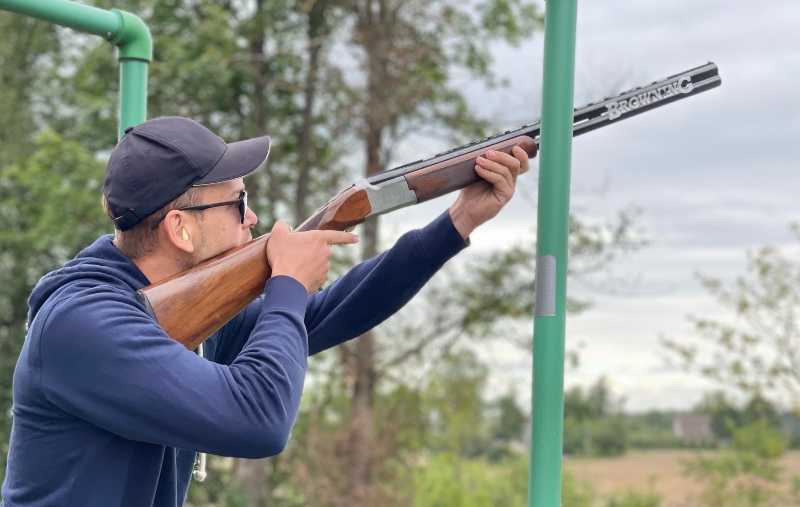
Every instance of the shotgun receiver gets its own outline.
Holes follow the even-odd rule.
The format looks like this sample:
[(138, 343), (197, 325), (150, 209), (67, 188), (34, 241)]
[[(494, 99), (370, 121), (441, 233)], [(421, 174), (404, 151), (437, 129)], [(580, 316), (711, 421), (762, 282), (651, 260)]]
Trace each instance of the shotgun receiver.
[[(138, 291), (137, 298), (170, 336), (193, 350), (260, 295), (271, 272), (265, 253), (267, 234)], [(325, 230), (346, 230), (371, 217), (435, 198), (465, 187), (482, 179), (474, 172), (475, 158), (489, 150), (508, 152), (517, 144), (532, 157), (538, 152), (540, 126), (537, 122), (418, 161), (395, 168), (356, 182), (335, 196), (294, 231)], [(574, 110), (573, 136), (577, 136), (604, 126), (721, 85), (716, 65), (710, 63)], [(235, 273), (236, 283), (230, 283)]]

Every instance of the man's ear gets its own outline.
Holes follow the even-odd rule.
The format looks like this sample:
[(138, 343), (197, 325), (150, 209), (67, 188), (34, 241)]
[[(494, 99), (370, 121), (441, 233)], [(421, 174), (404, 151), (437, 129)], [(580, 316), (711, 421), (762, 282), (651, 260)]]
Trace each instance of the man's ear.
[(164, 222), (163, 227), (169, 241), (174, 247), (187, 253), (191, 253), (195, 250), (193, 241), (196, 231), (196, 227), (194, 221), (186, 214), (178, 210), (172, 210), (166, 216)]

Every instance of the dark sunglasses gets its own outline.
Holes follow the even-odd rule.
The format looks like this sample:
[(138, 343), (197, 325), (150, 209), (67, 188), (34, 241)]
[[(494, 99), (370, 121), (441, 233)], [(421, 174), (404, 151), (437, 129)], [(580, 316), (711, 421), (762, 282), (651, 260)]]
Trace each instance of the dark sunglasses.
[[(244, 223), (246, 211), (247, 211), (247, 191), (242, 191), (239, 198), (235, 200), (201, 205), (189, 206), (178, 208), (175, 210), (182, 211), (199, 211), (217, 207), (237, 205), (241, 216), (241, 223)], [(159, 223), (165, 219), (167, 215), (165, 215), (151, 225), (151, 229), (156, 229)]]

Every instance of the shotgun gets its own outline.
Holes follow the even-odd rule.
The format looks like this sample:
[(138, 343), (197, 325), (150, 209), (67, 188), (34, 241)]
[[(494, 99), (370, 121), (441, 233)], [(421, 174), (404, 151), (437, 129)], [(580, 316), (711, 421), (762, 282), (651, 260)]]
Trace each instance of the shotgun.
[[(138, 291), (137, 299), (171, 337), (191, 350), (198, 346), (261, 294), (271, 273), (265, 253), (267, 234)], [(325, 230), (347, 230), (371, 217), (442, 196), (481, 180), (474, 170), (476, 157), (490, 150), (508, 153), (517, 144), (532, 158), (538, 151), (540, 126), (537, 122), (418, 161), (394, 168), (365, 179), (360, 179), (335, 196), (298, 227), (294, 231)], [(577, 136), (604, 126), (718, 86), (721, 82), (716, 64), (710, 63), (574, 110), (573, 136)]]

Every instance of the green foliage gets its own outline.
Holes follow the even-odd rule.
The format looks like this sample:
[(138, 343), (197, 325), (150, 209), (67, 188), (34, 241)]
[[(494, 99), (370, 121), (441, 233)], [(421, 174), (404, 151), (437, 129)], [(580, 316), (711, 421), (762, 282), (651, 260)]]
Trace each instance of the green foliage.
[(489, 444), (489, 435), (482, 421), (484, 414), (484, 403), (481, 396), (485, 387), (488, 375), (487, 367), (479, 361), (473, 352), (463, 351), (447, 357), (439, 367), (428, 385), (424, 399), (429, 420), (428, 427), (427, 447), (433, 451), (456, 453), (467, 457), (479, 455), (486, 450)]
[(522, 437), (523, 433), (528, 430), (528, 422), (525, 414), (520, 408), (512, 391), (496, 400), (493, 404), (498, 413), (497, 418), (493, 425), (492, 433), (492, 437), (497, 440), (508, 443), (518, 440)]
[(595, 504), (596, 494), (593, 485), (589, 482), (580, 479), (575, 475), (567, 471), (562, 471), (562, 486), (561, 503), (563, 507), (590, 507)]
[(683, 462), (685, 473), (706, 485), (700, 497), (704, 505), (711, 507), (735, 507), (778, 506), (787, 505), (788, 497), (783, 487), (783, 468), (775, 461), (784, 453), (786, 448), (784, 439), (780, 432), (771, 425), (769, 421), (762, 419), (742, 427), (733, 429), (733, 443), (730, 448), (717, 455), (699, 455)]
[(619, 493), (615, 493), (609, 500), (606, 507), (660, 507), (662, 499), (660, 495), (652, 490), (652, 481), (649, 490), (641, 491), (631, 488)]
[[(502, 507), (526, 505), (528, 493), (529, 464), (526, 456), (513, 456), (499, 462), (490, 462), (480, 459), (461, 459), (445, 454), (436, 454), (427, 459), (424, 464), (414, 469), (414, 486), (415, 496), (411, 507)], [(562, 505), (572, 507), (590, 507), (596, 498), (592, 485), (565, 471), (562, 477)]]
[(47, 62), (57, 59), (58, 45), (54, 27), (50, 24), (4, 11), (0, 11), (0, 32), (3, 36), (0, 46), (0, 112), (0, 168), (8, 165), (28, 156), (33, 150), (33, 134), (36, 130), (35, 115), (31, 102), (36, 93), (36, 87), (30, 86)]
[(588, 419), (582, 420), (569, 416), (565, 416), (564, 423), (563, 452), (569, 455), (588, 457), (611, 456), (618, 456), (624, 454), (628, 447), (627, 436), (627, 430), (624, 420), (620, 415), (601, 419)]
[(732, 429), (741, 426), (743, 422), (742, 413), (728, 398), (723, 392), (714, 392), (706, 395), (693, 409), (694, 413), (706, 414), (710, 416), (710, 423), (711, 429), (717, 439), (724, 441), (730, 440), (733, 436)]
[(424, 466), (414, 470), (414, 485), (415, 495), (412, 507), (476, 507), (522, 505), (526, 502), (528, 477), (526, 464), (520, 458), (493, 465), (479, 459), (467, 460), (445, 454), (438, 454), (431, 457)]
[(724, 393), (720, 392), (707, 394), (693, 409), (694, 413), (708, 414), (711, 418), (711, 428), (717, 438), (724, 442), (733, 439), (734, 431), (738, 428), (750, 425), (754, 423), (762, 423), (775, 430), (781, 429), (781, 418), (777, 410), (771, 402), (759, 394), (755, 394), (740, 408), (730, 401)]
[[(641, 414), (625, 414), (626, 433), (629, 447), (635, 449), (673, 449), (689, 447), (697, 447), (698, 443), (687, 442), (675, 436), (673, 425), (676, 412), (652, 410)], [(711, 446), (710, 442), (701, 444)]]
[(495, 37), (503, 37), (513, 44), (517, 44), (530, 37), (531, 33), (543, 29), (543, 17), (537, 6), (520, 0), (492, 0), (480, 2), (477, 6), (477, 11), (481, 17), (480, 21), (482, 25), (486, 26), (489, 34)]
[(773, 460), (782, 456), (786, 450), (786, 444), (784, 436), (777, 429), (772, 422), (766, 419), (760, 419), (733, 430), (733, 436), (734, 438), (732, 448), (737, 451), (745, 453), (750, 453), (759, 458), (765, 460)]
[(741, 420), (741, 425), (747, 425), (758, 422), (762, 422), (767, 426), (774, 429), (780, 428), (780, 421), (778, 412), (772, 403), (759, 394), (754, 394), (746, 404), (742, 411)]
[(572, 388), (564, 394), (564, 434), (563, 449), (566, 454), (588, 457), (623, 455), (627, 448), (627, 426), (621, 411), (621, 401), (614, 400), (611, 394), (609, 382), (605, 377), (601, 378), (585, 392), (578, 387)]
[(223, 507), (248, 507), (246, 502), (233, 479), (232, 462), (231, 458), (224, 458), (216, 456), (208, 456), (207, 467), (207, 477), (202, 483), (193, 481), (189, 488), (185, 507), (196, 507), (212, 505)]

